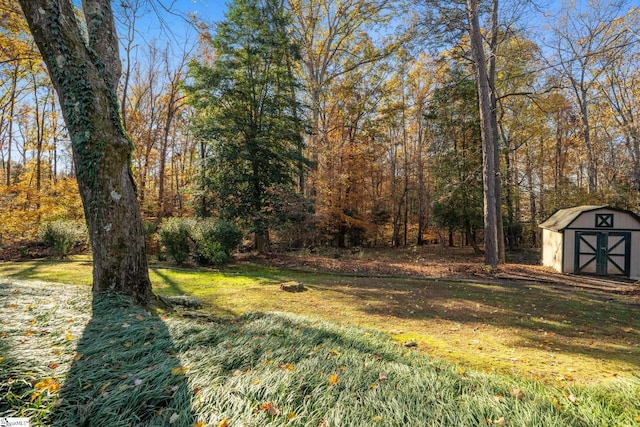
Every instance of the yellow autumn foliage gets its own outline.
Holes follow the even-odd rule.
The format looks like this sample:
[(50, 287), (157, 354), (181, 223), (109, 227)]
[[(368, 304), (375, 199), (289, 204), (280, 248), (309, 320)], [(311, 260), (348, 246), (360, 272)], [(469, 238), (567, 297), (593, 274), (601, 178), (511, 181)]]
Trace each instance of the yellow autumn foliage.
[(58, 177), (55, 182), (43, 180), (39, 192), (33, 182), (32, 175), (27, 167), (25, 171), (13, 185), (0, 187), (0, 244), (8, 244), (19, 241), (36, 239), (39, 225), (44, 222), (56, 219), (66, 219), (83, 220), (83, 211), (76, 181), (70, 177)]

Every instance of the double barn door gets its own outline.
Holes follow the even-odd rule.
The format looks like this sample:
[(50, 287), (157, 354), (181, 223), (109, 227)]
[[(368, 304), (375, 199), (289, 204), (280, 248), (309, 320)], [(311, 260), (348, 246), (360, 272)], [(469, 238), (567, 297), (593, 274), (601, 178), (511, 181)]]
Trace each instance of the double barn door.
[(602, 275), (618, 275), (629, 276), (630, 272), (630, 261), (631, 233), (627, 232), (577, 231), (575, 243), (575, 272)]

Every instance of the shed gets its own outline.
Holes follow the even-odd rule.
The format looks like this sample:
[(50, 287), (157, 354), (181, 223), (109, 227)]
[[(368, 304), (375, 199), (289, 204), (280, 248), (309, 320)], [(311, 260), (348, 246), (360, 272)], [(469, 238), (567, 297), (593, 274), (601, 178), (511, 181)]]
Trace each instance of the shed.
[(563, 273), (570, 273), (624, 276), (635, 279), (640, 279), (640, 217), (631, 211), (605, 206), (597, 206), (589, 205), (560, 209), (538, 226), (542, 229), (542, 264)]

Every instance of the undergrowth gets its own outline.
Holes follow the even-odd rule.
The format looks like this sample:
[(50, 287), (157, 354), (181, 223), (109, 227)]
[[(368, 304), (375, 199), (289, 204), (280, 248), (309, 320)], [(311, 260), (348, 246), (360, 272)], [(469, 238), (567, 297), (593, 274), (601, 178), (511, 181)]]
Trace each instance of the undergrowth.
[(617, 381), (610, 385), (561, 389), (517, 378), (471, 372), (392, 343), (382, 333), (277, 313), (255, 313), (232, 319), (200, 316), (157, 315), (114, 295), (97, 298), (92, 302), (88, 289), (64, 285), (1, 280), (0, 285), (0, 306), (4, 315), (0, 321), (0, 417), (30, 417), (31, 425), (80, 426), (362, 426), (632, 426), (640, 423), (640, 381), (636, 378)]

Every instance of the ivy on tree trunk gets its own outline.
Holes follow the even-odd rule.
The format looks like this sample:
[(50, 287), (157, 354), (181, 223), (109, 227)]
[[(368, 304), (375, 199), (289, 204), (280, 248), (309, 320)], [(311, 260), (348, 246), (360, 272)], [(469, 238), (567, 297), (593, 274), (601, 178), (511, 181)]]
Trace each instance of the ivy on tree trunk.
[(118, 43), (110, 0), (82, 0), (82, 9), (86, 23), (85, 30), (77, 20), (71, 0), (18, 0), (43, 58), (58, 96), (62, 111), (71, 139), (75, 168), (93, 253), (93, 293), (114, 292), (129, 295), (142, 304), (148, 303), (152, 294), (148, 271), (145, 243), (135, 185), (131, 173), (132, 144), (122, 125), (116, 92), (117, 83), (121, 72)]

